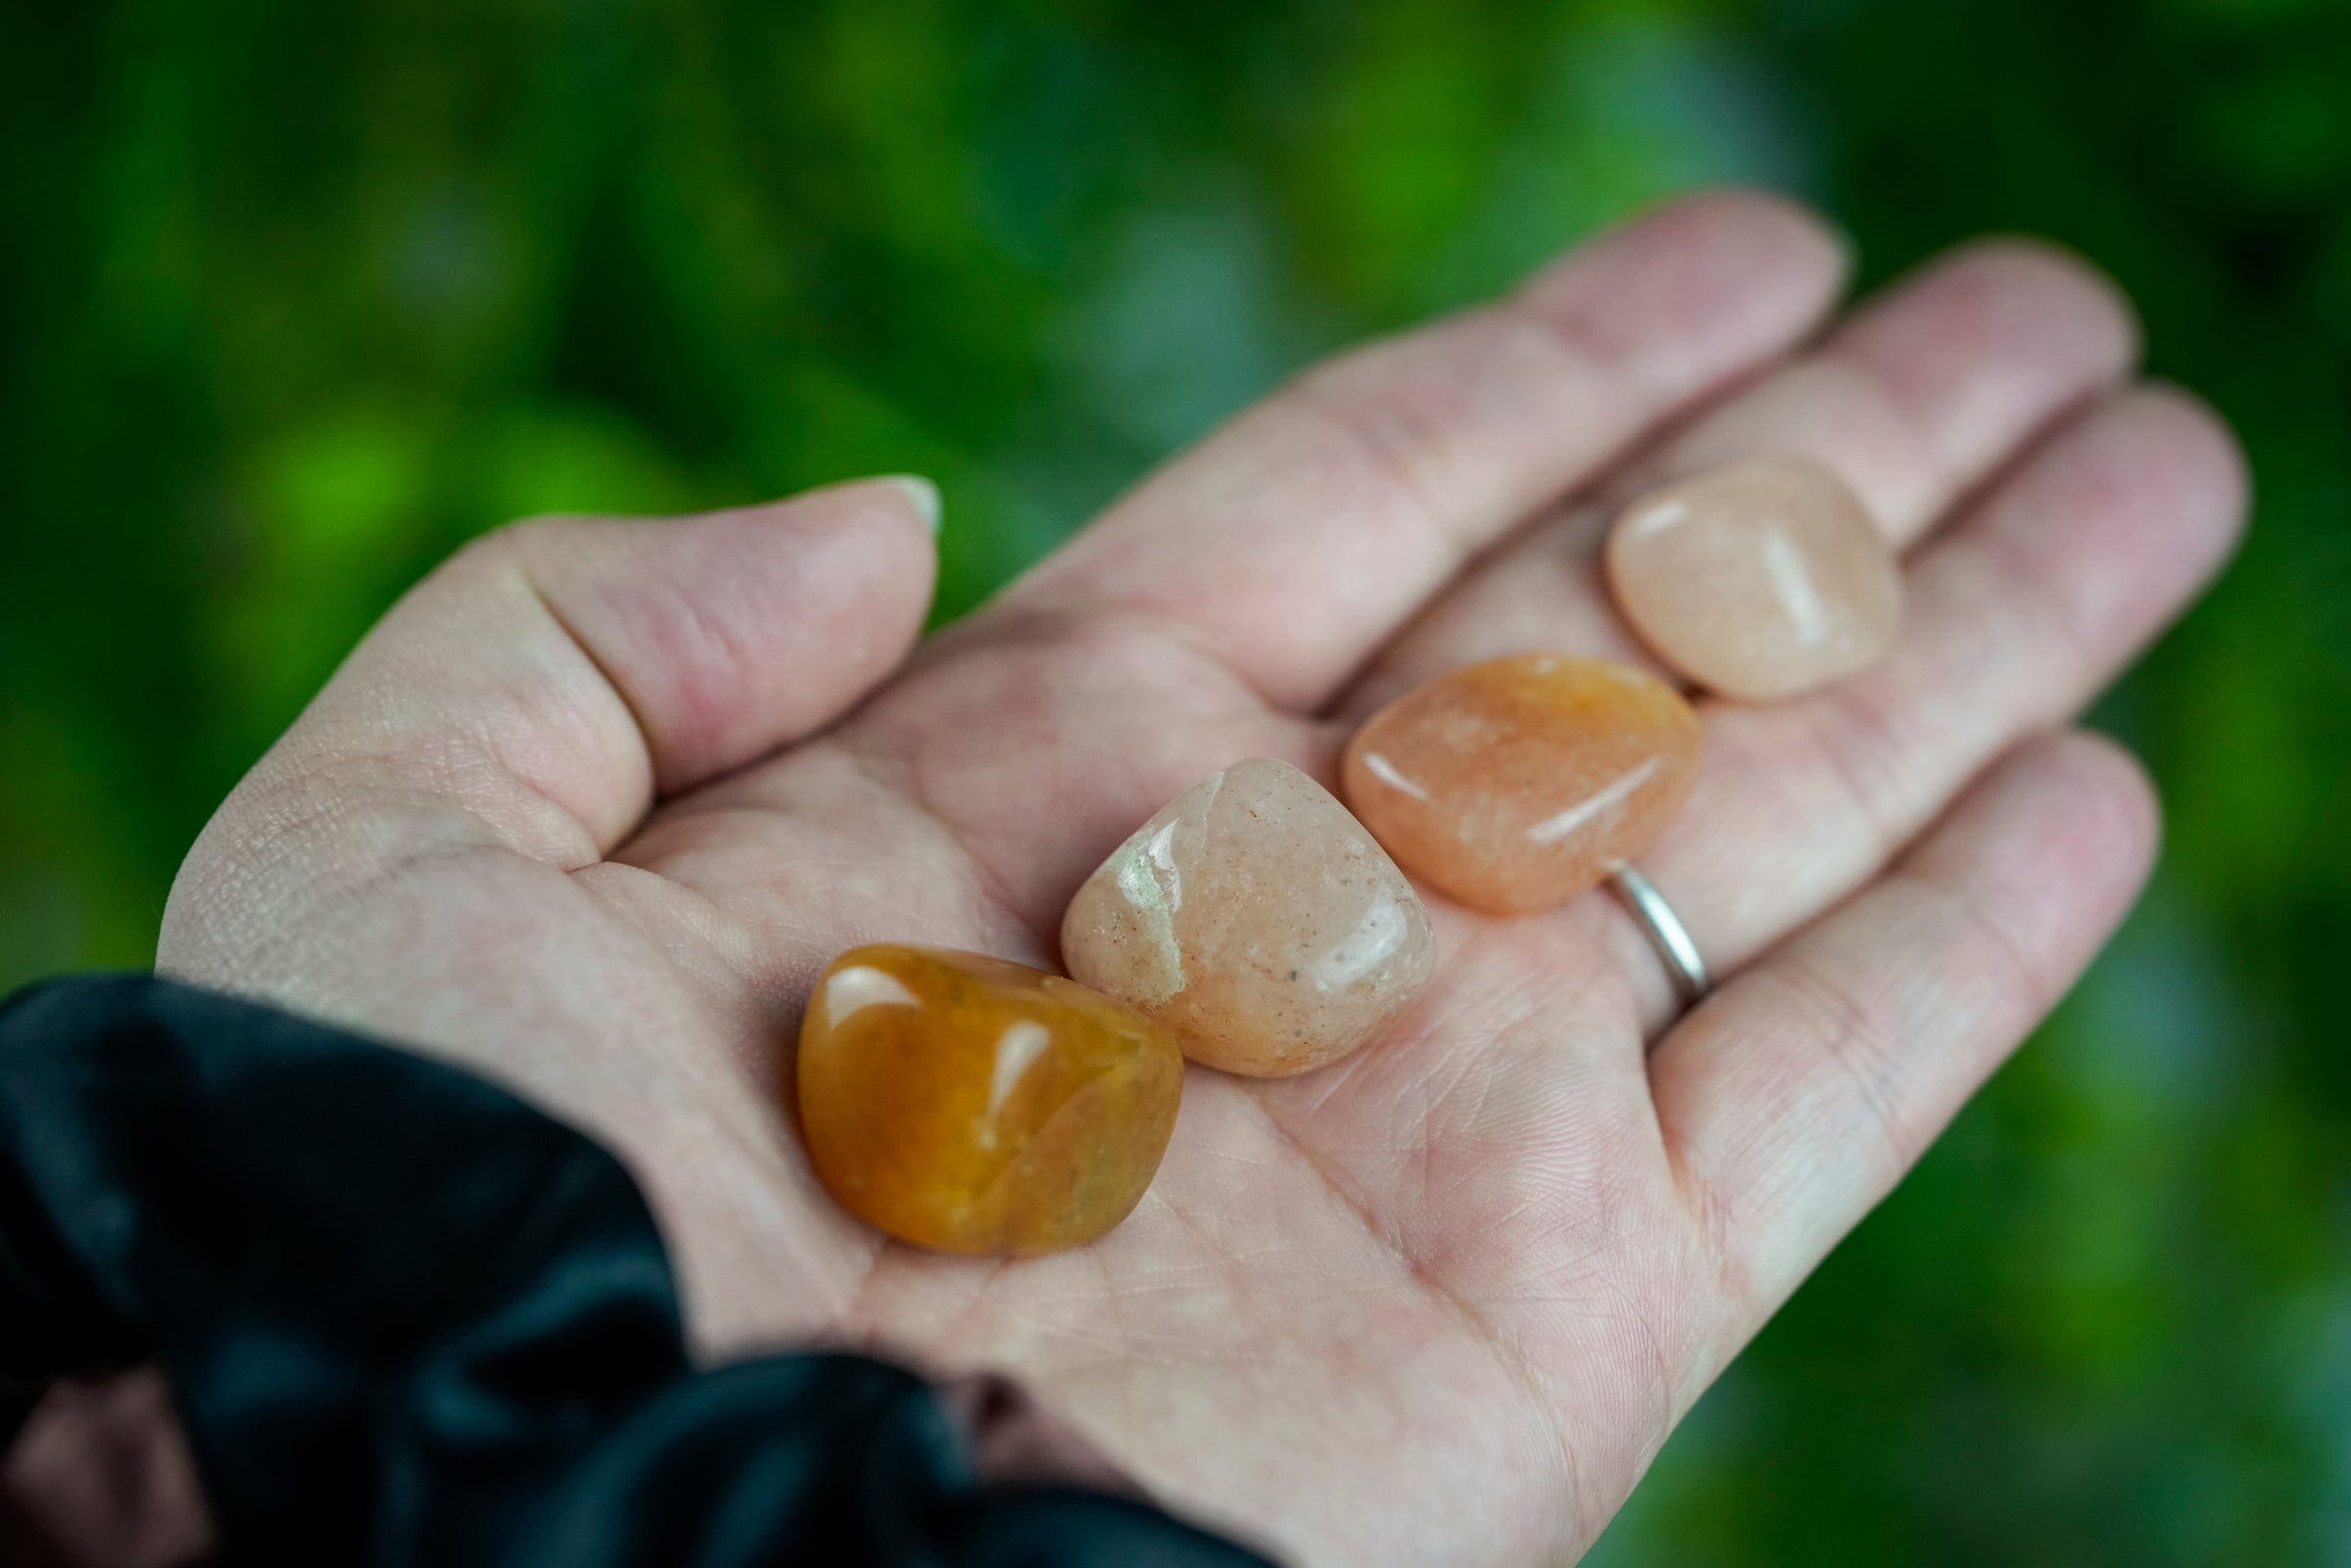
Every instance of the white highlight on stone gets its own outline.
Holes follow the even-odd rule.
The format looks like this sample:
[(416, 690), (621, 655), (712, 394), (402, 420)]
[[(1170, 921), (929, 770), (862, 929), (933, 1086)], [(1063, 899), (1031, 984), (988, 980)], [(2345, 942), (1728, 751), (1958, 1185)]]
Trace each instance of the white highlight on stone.
[[(996, 1043), (989, 1098), (986, 1114), (991, 1118), (997, 1114), (1027, 1071), (1051, 1043), (1051, 1033), (1042, 1023), (1024, 1020), (1007, 1027)], [(981, 1129), (980, 1140), (985, 1146), (993, 1146), (994, 1130), (992, 1122)]]
[(1830, 615), (1803, 558), (1783, 528), (1773, 527), (1761, 539), (1762, 560), (1773, 591), (1786, 613), (1795, 641), (1807, 647), (1819, 645), (1833, 634)]
[(1567, 809), (1525, 830), (1525, 836), (1538, 844), (1555, 843), (1605, 813), (1619, 812), (1628, 797), (1654, 774), (1658, 765), (1658, 759), (1653, 757), (1619, 777), (1604, 788)]
[(1150, 1001), (1163, 1002), (1182, 990), (1185, 980), (1181, 945), (1176, 937), (1176, 917), (1182, 904), (1182, 879), (1174, 861), (1173, 839), (1177, 824), (1172, 821), (1140, 845), (1123, 846), (1115, 858), (1117, 884), (1130, 908), (1155, 962), (1146, 968), (1143, 983)]
[(1677, 499), (1669, 499), (1656, 504), (1637, 509), (1628, 519), (1625, 526), (1638, 536), (1656, 532), (1674, 525), (1687, 516), (1689, 509), (1687, 502)]
[(827, 978), (825, 985), (825, 1003), (828, 1025), (838, 1027), (849, 1016), (867, 1007), (881, 1005), (920, 1007), (919, 999), (896, 977), (880, 969), (858, 966), (836, 972)]
[(1412, 914), (1395, 898), (1383, 892), (1370, 903), (1356, 930), (1306, 967), (1306, 975), (1319, 991), (1337, 991), (1372, 974), (1396, 955), (1413, 937)]
[(1362, 758), (1363, 766), (1383, 783), (1415, 799), (1427, 801), (1429, 797), (1425, 789), (1401, 773), (1388, 759), (1376, 752), (1367, 752)]

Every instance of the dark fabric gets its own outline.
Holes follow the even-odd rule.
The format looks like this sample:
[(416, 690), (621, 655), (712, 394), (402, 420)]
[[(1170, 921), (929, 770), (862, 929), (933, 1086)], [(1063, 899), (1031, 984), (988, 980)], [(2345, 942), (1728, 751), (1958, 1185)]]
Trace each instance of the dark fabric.
[(984, 1485), (934, 1392), (903, 1369), (846, 1354), (783, 1355), (696, 1373), (685, 1357), (673, 1279), (650, 1215), (621, 1165), (588, 1139), (463, 1071), (250, 1004), (141, 976), (59, 982), (22, 994), (0, 1011), (0, 1389), (157, 1360), (168, 1371), (227, 1563), (403, 1568), (747, 1568), (751, 1565), (1120, 1565), (1125, 1568), (1233, 1568), (1263, 1561), (1133, 1500), (1077, 1490)]

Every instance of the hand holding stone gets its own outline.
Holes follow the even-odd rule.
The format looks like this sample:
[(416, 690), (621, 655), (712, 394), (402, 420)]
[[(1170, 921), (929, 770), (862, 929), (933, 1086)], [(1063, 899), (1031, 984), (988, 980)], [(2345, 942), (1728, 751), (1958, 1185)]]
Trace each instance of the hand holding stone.
[[(1319, 366), (1149, 479), (996, 600), (913, 653), (934, 568), (922, 488), (870, 483), (686, 521), (541, 520), (477, 544), (398, 605), (206, 830), (166, 912), (161, 965), (435, 1050), (504, 1078), (615, 1146), (646, 1185), (681, 1264), (696, 1335), (707, 1350), (846, 1338), (939, 1365), (1011, 1371), (1161, 1497), (1317, 1565), (1567, 1561), (1599, 1531), (1683, 1409), (2062, 991), (2129, 904), (2155, 841), (2146, 787), (2114, 747), (2062, 727), (2218, 568), (2242, 515), (2238, 461), (2215, 419), (2178, 392), (2127, 386), (2134, 334), (2110, 289), (2073, 261), (2016, 243), (1967, 249), (1824, 328), (1843, 280), (1840, 249), (1813, 220), (1770, 198), (1714, 193), (1673, 206), (1569, 255), (1501, 302)], [(1092, 872), (1157, 811), (1242, 758), (1273, 758), (1329, 788), (1353, 729), (1410, 688), (1502, 656), (1654, 657), (1604, 591), (1607, 525), (1642, 494), (1752, 458), (1802, 458), (1837, 476), (1902, 563), (1906, 600), (1897, 637), (1868, 670), (1767, 707), (1699, 700), (1704, 767), (1642, 864), (1691, 926), (1721, 984), (1686, 1019), (1623, 913), (1603, 897), (1504, 919), (1429, 899), (1433, 977), (1369, 1044), (1307, 1076), (1268, 1080), (1192, 1067), (1160, 1172), (1124, 1224), (1081, 1251), (1015, 1260), (963, 1259), (894, 1243), (831, 1201), (776, 1090), (827, 965), (859, 944), (901, 941), (1053, 968), (1063, 914)]]

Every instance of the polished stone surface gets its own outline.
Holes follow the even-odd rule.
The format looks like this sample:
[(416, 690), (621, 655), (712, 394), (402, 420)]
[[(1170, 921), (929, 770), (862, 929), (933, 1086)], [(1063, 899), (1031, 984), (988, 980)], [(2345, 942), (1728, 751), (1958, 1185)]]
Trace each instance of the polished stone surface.
[(1063, 962), (1077, 979), (1148, 1013), (1177, 1030), (1192, 1061), (1253, 1076), (1282, 1076), (1311, 1070), (1355, 1050), (1408, 1004), (1429, 976), (1434, 955), (1425, 909), (1393, 861), (1336, 798), (1302, 771), (1274, 759), (1241, 761), (1181, 794), (1149, 820), (1098, 868), (1070, 904), (1062, 927)]
[(1855, 497), (1828, 471), (1810, 462), (1773, 459), (1719, 469), (1656, 490), (1626, 508), (1611, 528), (1605, 554), (1607, 576), (1620, 611), (1661, 659), (1693, 682), (1722, 695), (1749, 701), (1779, 700), (1812, 691), (1851, 676), (1879, 658), (1893, 642), (1900, 619), (1901, 574), (1892, 548)]
[(1673, 688), (1647, 673), (1607, 661), (1537, 653), (1467, 666), (1414, 689), (1367, 720), (1349, 744), (1341, 767), (1344, 795), (1357, 816), (1407, 870), (1463, 904), (1499, 915), (1558, 905), (1599, 882), (1621, 861), (1637, 857), (1670, 819), (1696, 781), (1703, 739), (1696, 716)]
[(798, 1113), (815, 1172), (841, 1205), (892, 1236), (930, 1248), (965, 1253), (1037, 1253), (1082, 1245), (1118, 1225), (1141, 1198), (1168, 1145), (1177, 1111), (1183, 1066), (1176, 1036), (1162, 1024), (1068, 979), (985, 956), (932, 948), (876, 944), (847, 951), (831, 964), (810, 997), (802, 1026), (797, 1064)]

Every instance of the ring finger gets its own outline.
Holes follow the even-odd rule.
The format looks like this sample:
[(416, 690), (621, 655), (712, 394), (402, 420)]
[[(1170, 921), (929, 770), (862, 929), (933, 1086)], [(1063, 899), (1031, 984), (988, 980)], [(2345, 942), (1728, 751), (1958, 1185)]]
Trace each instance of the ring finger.
[[(2067, 412), (2109, 392), (2130, 365), (2136, 336), (2125, 307), (2100, 278), (2042, 247), (2000, 242), (1964, 248), (1864, 307), (1813, 352), (1734, 396), (1627, 467), (1586, 500), (1540, 524), (1470, 575), (1404, 636), (1340, 704), (1350, 717), (1443, 669), (1511, 650), (1559, 647), (1648, 661), (1613, 610), (1598, 576), (1598, 546), (1612, 511), (1639, 490), (1717, 463), (1765, 454), (1806, 455), (1833, 468), (1857, 492), (1897, 548), (1911, 546)], [(1892, 662), (1910, 661), (1914, 674), (1893, 685), (1873, 678), (1809, 702), (1761, 711), (1707, 704), (1710, 762), (1697, 796), (1646, 861), (1719, 972), (1856, 886), (2032, 714), (2068, 712), (2178, 601), (2168, 556), (2128, 550), (2104, 569), (2152, 604), (2146, 624), (2120, 629), (2122, 647), (2087, 652), (2084, 669), (2020, 668), (1995, 660), (2014, 691), (1978, 680), (1973, 710), (1956, 714), (1957, 690), (1914, 671), (1944, 638), (1984, 634), (1984, 614), (1937, 604), (1943, 580), (1973, 568), (1937, 569), (1914, 590), (1913, 629)], [(1876, 735), (1915, 709), (1937, 714), (1913, 763), (1849, 736), (1856, 730)], [(1670, 1000), (1662, 976), (1624, 922), (1607, 926), (1626, 946), (1653, 1024)], [(1845, 842), (1813, 854), (1823, 800), (1844, 810)], [(2060, 582), (2019, 585), (2024, 600), (2068, 591)], [(2071, 526), (2059, 501), (2043, 529), (2054, 539)]]

